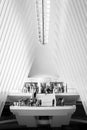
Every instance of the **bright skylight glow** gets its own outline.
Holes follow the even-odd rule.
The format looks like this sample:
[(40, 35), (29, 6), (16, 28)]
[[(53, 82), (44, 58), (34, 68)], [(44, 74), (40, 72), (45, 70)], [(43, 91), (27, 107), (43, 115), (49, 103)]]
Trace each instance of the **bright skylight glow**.
[(49, 29), (50, 13), (50, 0), (36, 0), (36, 4), (37, 14), (38, 30), (38, 34), (39, 42), (42, 44), (44, 44), (48, 43), (48, 39)]

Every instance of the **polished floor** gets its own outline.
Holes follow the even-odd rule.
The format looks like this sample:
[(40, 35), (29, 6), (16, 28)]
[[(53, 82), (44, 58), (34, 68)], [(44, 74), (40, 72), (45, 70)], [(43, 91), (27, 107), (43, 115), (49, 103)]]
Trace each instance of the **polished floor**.
[(11, 122), (5, 123), (0, 124), (0, 130), (17, 130), (15, 129), (24, 130), (46, 130), (44, 129), (49, 130), (87, 130), (87, 124), (85, 123), (86, 124), (82, 123), (72, 122), (72, 120), (68, 126), (63, 126), (60, 128), (52, 128), (49, 126), (39, 126), (36, 128), (28, 128), (25, 126), (19, 126), (17, 122), (15, 121)]

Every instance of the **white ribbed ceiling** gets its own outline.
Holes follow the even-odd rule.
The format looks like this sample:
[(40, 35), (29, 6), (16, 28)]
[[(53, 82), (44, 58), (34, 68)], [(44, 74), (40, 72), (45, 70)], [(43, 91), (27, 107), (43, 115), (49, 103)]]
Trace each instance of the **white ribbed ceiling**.
[(1, 87), (3, 88), (4, 85), (4, 89), (9, 88), (7, 87), (8, 85), (10, 89), (18, 88), (21, 88), (24, 82), (24, 78), (28, 75), (34, 56), (34, 52), (35, 44), (33, 43), (37, 42), (36, 39), (35, 18), (35, 5), (34, 0), (21, 0), (2, 0), (0, 6), (0, 25), (1, 29), (0, 30), (0, 36), (1, 42), (0, 40), (1, 46)]
[(56, 66), (57, 64), (58, 71), (57, 71), (62, 78), (69, 83), (69, 86), (73, 86), (73, 87), (77, 88), (82, 100), (86, 111), (87, 111), (87, 70), (87, 0), (51, 0), (51, 14), (52, 25), (54, 25), (50, 27), (50, 40), (49, 45), (51, 41), (52, 43), (53, 41), (53, 48), (52, 46), (53, 55), (55, 60)]
[(4, 92), (10, 89), (11, 90), (21, 89), (25, 80), (29, 73), (29, 76), (33, 76), (37, 74), (41, 74), (56, 75), (58, 76), (68, 83), (68, 87), (73, 87), (77, 88), (86, 111), (87, 113), (87, 56), (87, 0), (50, 0), (50, 18), (48, 39), (48, 43), (44, 46), (39, 44), (37, 40), (38, 33), (37, 18), (35, 7), (36, 0), (1, 0), (0, 3), (0, 57), (1, 65), (0, 70), (1, 68), (0, 87), (0, 93), (3, 89), (3, 93)]

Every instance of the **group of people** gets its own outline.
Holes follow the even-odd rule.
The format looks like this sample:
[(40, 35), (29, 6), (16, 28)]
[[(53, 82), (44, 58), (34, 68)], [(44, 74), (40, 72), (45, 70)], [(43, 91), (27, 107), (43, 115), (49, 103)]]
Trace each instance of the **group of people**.
[[(64, 93), (65, 89), (64, 87), (65, 87), (62, 82), (58, 83), (53, 82), (45, 83), (41, 83), (39, 84), (40, 86), (39, 85), (38, 87), (38, 83), (32, 83), (28, 82), (26, 83), (25, 84), (23, 90), (23, 92), (28, 93), (26, 92), (31, 93), (32, 93), (32, 96), (28, 98), (24, 99), (24, 98), (19, 100), (19, 101), (13, 103), (14, 106), (39, 106), (43, 105), (41, 99), (37, 99), (37, 95), (38, 93), (42, 94), (46, 93), (44, 94), (60, 93)], [(57, 107), (59, 105), (64, 105), (64, 99), (63, 98), (60, 98), (56, 99), (56, 103)], [(52, 101), (52, 105), (53, 107), (55, 102), (53, 99)]]
[(22, 91), (23, 92), (28, 93), (26, 92), (33, 93), (34, 93), (35, 90), (37, 94), (39, 90), (38, 83), (25, 83), (23, 88)]
[(46, 94), (53, 93), (64, 93), (66, 90), (67, 85), (66, 87), (63, 83), (64, 82), (56, 83), (58, 82), (54, 82), (50, 83), (52, 82), (46, 83), (39, 83), (39, 86), (38, 83), (33, 83), (35, 82), (31, 83), (33, 82), (28, 82), (26, 83), (25, 84), (22, 91), (26, 93), (28, 92), (31, 93), (35, 93), (33, 92), (40, 93), (48, 93)]

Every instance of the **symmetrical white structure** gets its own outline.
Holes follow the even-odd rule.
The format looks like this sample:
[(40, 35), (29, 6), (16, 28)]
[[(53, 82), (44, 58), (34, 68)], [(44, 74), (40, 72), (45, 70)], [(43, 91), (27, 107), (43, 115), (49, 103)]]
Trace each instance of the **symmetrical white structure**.
[[(46, 42), (46, 46), (40, 46), (37, 36), (38, 36), (38, 27), (37, 23), (38, 23), (37, 19), (36, 0), (1, 0), (0, 3), (0, 54), (1, 68), (0, 73), (1, 71), (0, 80), (0, 115), (1, 113), (9, 91), (22, 89), (25, 79), (29, 76), (34, 76), (34, 74), (40, 74), (59, 75), (62, 80), (67, 82), (69, 87), (75, 87), (78, 91), (80, 95), (83, 104), (87, 114), (87, 57), (87, 0), (49, 0), (51, 1), (45, 0), (44, 4), (48, 1), (48, 10), (51, 9), (48, 12), (49, 16), (45, 16), (44, 21), (47, 17), (47, 25), (46, 24), (44, 30), (47, 35)], [(41, 40), (43, 35), (41, 31)], [(40, 25), (40, 32), (41, 30), (42, 25)], [(40, 21), (39, 24), (43, 24)], [(47, 32), (46, 31), (47, 26), (48, 27)], [(43, 43), (43, 41), (40, 42)]]
[[(76, 101), (77, 101), (79, 97), (78, 93), (72, 90), (72, 92), (68, 91), (66, 91), (66, 86), (62, 86), (64, 85), (63, 82), (58, 82), (58, 78), (56, 78), (56, 81), (53, 77), (52, 79), (48, 77), (46, 78), (42, 78), (42, 80), (40, 76), (40, 78), (32, 78), (27, 80), (26, 84), (23, 89), (25, 88), (28, 90), (26, 91), (21, 91), (18, 93), (16, 92), (10, 93), (8, 98), (9, 100), (14, 102), (13, 105), (10, 106), (10, 109), (13, 114), (15, 114), (17, 120), (20, 126), (21, 125), (25, 125), (28, 127), (36, 127), (40, 125), (49, 125), (52, 127), (60, 127), (63, 125), (68, 125), (70, 122), (71, 117), (74, 112), (75, 112), (76, 108)], [(40, 83), (40, 88), (39, 87), (37, 83)], [(33, 91), (30, 90), (31, 86), (33, 90)], [(39, 89), (41, 88), (41, 90), (39, 93)], [(44, 88), (44, 91), (41, 91), (43, 90)], [(49, 91), (46, 90), (48, 89)], [(57, 91), (54, 90), (56, 89)], [(36, 96), (33, 95), (35, 94)], [(40, 101), (42, 102), (37, 102)], [(60, 83), (60, 87), (59, 85)], [(41, 104), (38, 104), (39, 103)]]
[[(18, 122), (20, 126), (24, 125), (28, 127), (37, 127), (39, 125), (45, 125), (47, 124), (51, 126), (52, 127), (61, 127), (63, 125), (68, 125), (70, 121), (71, 115), (75, 112), (76, 108), (76, 107), (74, 104), (73, 106), (69, 106), (61, 107), (62, 106), (56, 107), (41, 107), (43, 108), (37, 107), (39, 108), (33, 107), (25, 107), (11, 106), (10, 108), (12, 113), (13, 112), (15, 114)], [(41, 116), (44, 117), (44, 116), (48, 116), (50, 118), (47, 120), (41, 120), (37, 117)], [(38, 118), (35, 118), (36, 117)]]

